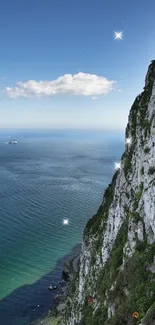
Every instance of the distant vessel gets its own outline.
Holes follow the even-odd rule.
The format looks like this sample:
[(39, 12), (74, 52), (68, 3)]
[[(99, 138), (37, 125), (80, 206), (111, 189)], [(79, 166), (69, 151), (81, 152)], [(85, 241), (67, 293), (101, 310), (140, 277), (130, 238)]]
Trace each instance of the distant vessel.
[(17, 141), (15, 140), (10, 140), (9, 139), (8, 144), (17, 144)]
[[(14, 140), (9, 139), (8, 144), (17, 144), (17, 142), (18, 141)], [(10, 139), (10, 136), (9, 137)]]

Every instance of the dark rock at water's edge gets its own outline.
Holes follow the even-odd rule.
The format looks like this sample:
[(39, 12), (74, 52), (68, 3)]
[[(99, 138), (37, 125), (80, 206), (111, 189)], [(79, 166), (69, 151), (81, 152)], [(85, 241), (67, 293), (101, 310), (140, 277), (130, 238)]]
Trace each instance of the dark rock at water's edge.
[(68, 281), (72, 279), (73, 278), (73, 274), (78, 271), (78, 264), (79, 264), (77, 260), (76, 266), (75, 268), (74, 261), (80, 258), (81, 250), (81, 244), (80, 244), (76, 246), (76, 249), (74, 249), (74, 253), (72, 254), (71, 258), (67, 260), (68, 261), (64, 263), (62, 274), (62, 278), (63, 280)]
[[(77, 244), (77, 245), (73, 247), (73, 248), (69, 254), (63, 258), (64, 262), (65, 263), (61, 264), (62, 268), (62, 272), (61, 275), (57, 281), (59, 285), (58, 284), (58, 289), (57, 294), (54, 294), (53, 299), (52, 305), (50, 305), (46, 312), (43, 313), (41, 317), (37, 318), (37, 320), (32, 323), (32, 325), (38, 325), (42, 324), (43, 320), (49, 315), (57, 315), (61, 314), (61, 312), (59, 313), (57, 307), (58, 309), (59, 304), (60, 304), (66, 301), (68, 293), (68, 283), (69, 283), (72, 276), (70, 268), (70, 264), (71, 264), (75, 257), (81, 253), (81, 244)], [(53, 295), (53, 292), (50, 293)], [(26, 324), (26, 325), (30, 325), (31, 324)]]
[(70, 277), (68, 272), (64, 270), (62, 272), (62, 279), (65, 279), (63, 280), (68, 281)]

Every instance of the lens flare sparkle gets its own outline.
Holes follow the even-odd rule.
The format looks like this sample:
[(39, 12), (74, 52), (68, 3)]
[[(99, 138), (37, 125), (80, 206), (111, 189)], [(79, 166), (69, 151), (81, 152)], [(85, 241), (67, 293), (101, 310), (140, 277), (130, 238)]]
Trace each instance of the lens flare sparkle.
[(63, 221), (63, 225), (68, 225), (69, 224), (69, 220), (68, 219), (64, 219)]
[(121, 163), (116, 163), (115, 161), (115, 170), (117, 170), (121, 168)]
[(123, 38), (123, 32), (114, 32), (114, 38), (115, 40), (118, 39), (122, 40)]

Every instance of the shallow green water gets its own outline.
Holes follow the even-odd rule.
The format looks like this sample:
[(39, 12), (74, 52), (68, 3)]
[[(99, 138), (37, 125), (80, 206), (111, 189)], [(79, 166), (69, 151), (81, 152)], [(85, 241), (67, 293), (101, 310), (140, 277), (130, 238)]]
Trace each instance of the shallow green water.
[[(118, 135), (112, 138), (108, 135), (87, 133), (81, 134), (64, 134), (52, 133), (47, 135), (37, 134), (33, 135), (21, 134), (16, 135), (18, 145), (6, 145), (6, 136), (0, 136), (0, 252), (0, 296), (2, 300), (0, 306), (1, 319), (0, 324), (4, 325), (3, 310), (5, 314), (5, 325), (18, 325), (18, 318), (12, 322), (6, 318), (5, 308), (9, 308), (11, 315), (19, 314), (23, 311), (23, 316), (19, 316), (19, 324), (26, 324), (28, 312), (31, 314), (42, 294), (43, 298), (43, 311), (46, 304), (42, 290), (47, 289), (50, 279), (43, 276), (55, 269), (58, 260), (70, 252), (73, 246), (80, 242), (82, 233), (86, 222), (96, 211), (102, 200), (103, 192), (109, 182), (113, 173), (114, 161), (118, 161), (123, 150), (123, 136)], [(62, 226), (63, 219), (69, 219), (69, 226)], [(39, 289), (32, 285), (39, 280)], [(25, 309), (29, 304), (31, 312)]]

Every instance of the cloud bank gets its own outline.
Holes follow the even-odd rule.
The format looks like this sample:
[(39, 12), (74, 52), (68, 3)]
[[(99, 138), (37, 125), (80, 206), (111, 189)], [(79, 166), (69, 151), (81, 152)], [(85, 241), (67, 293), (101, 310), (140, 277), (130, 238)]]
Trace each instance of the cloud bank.
[(15, 87), (9, 87), (5, 88), (4, 93), (10, 98), (16, 99), (20, 97), (28, 98), (35, 97), (44, 97), (57, 95), (61, 94), (89, 96), (93, 97), (93, 99), (96, 99), (96, 96), (106, 94), (113, 90), (113, 87), (116, 82), (112, 80), (108, 80), (107, 78), (93, 74), (89, 74), (80, 72), (80, 73), (72, 75), (70, 74), (66, 74), (57, 78), (57, 79), (49, 81), (41, 81), (31, 80), (24, 82), (20, 81), (16, 83)]

